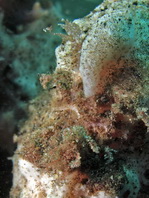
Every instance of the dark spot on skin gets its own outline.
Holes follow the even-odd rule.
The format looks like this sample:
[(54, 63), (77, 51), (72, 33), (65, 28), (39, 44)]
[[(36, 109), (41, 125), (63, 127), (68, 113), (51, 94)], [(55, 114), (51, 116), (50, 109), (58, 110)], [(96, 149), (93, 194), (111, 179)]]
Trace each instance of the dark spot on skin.
[(130, 191), (129, 190), (125, 191), (125, 193), (123, 194), (123, 198), (128, 198), (128, 197), (130, 193)]
[(144, 173), (145, 178), (149, 180), (149, 169), (147, 169)]
[(139, 4), (137, 2), (133, 2), (133, 5), (137, 6)]

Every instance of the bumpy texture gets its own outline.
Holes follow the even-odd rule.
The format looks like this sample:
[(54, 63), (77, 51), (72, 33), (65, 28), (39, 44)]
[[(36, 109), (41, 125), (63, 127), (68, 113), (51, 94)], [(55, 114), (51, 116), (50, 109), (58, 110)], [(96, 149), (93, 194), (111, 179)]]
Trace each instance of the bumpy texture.
[(28, 197), (73, 198), (83, 197), (86, 198), (139, 198), (148, 198), (149, 176), (149, 171), (148, 167), (149, 161), (149, 137), (148, 133), (149, 129), (149, 92), (148, 88), (149, 78), (149, 71), (148, 48), (149, 37), (147, 33), (149, 29), (149, 5), (148, 1), (142, 0), (132, 1), (134, 0), (106, 0), (85, 18), (76, 20), (72, 23), (66, 21), (62, 26), (66, 31), (68, 35), (62, 35), (63, 41), (56, 51), (57, 61), (57, 67), (53, 75), (48, 75), (44, 74), (40, 76), (40, 81), (45, 91), (29, 105), (30, 118), (21, 129), (20, 136), (15, 138), (19, 145), (13, 158), (14, 166), (14, 176), (13, 187), (11, 193), (11, 197), (19, 197), (23, 198)]
[[(129, 1), (125, 0), (123, 1), (106, 1), (100, 6), (95, 9), (95, 13), (90, 15), (83, 19), (74, 21), (80, 28), (81, 32), (78, 31), (75, 35), (72, 29), (68, 34), (73, 34), (75, 44), (67, 42), (64, 49), (60, 48), (57, 54), (58, 58), (62, 57), (63, 61), (59, 61), (60, 66), (63, 66), (63, 64), (67, 67), (71, 67), (70, 56), (61, 56), (62, 53), (68, 53), (67, 50), (69, 50), (69, 54), (74, 52), (74, 46), (78, 43), (76, 49), (78, 49), (77, 53), (76, 53), (79, 60), (78, 65), (74, 62), (75, 67), (79, 67), (80, 71), (83, 81), (85, 96), (89, 97), (97, 93), (102, 92), (104, 87), (107, 83), (107, 78), (111, 76), (115, 69), (125, 66), (125, 67), (133, 64), (133, 62), (139, 60), (144, 67), (147, 67), (148, 61), (147, 62), (148, 52), (148, 21), (149, 17), (148, 8), (144, 6), (145, 1)], [(101, 71), (105, 69), (105, 74)], [(80, 43), (80, 49), (78, 48)]]

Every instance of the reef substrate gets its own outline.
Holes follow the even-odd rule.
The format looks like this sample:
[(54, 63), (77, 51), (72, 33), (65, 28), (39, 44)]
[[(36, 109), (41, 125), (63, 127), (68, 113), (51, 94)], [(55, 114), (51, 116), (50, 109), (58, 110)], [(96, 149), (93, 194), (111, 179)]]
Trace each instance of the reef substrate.
[(10, 198), (17, 198), (35, 197), (42, 198), (113, 198), (147, 198), (149, 195), (148, 191), (149, 185), (149, 93), (148, 85), (149, 85), (149, 14), (149, 4), (147, 0), (106, 0), (86, 17), (71, 22), (67, 21), (62, 26), (66, 31), (68, 35), (61, 35), (63, 40), (61, 45), (56, 50), (57, 62), (57, 66), (55, 71), (52, 75), (44, 74), (39, 77), (44, 90), (42, 94), (30, 102), (29, 107), (29, 118), (25, 123), (20, 130), (20, 135), (14, 139), (18, 142), (18, 146), (13, 158), (14, 167), (13, 174), (14, 178)]

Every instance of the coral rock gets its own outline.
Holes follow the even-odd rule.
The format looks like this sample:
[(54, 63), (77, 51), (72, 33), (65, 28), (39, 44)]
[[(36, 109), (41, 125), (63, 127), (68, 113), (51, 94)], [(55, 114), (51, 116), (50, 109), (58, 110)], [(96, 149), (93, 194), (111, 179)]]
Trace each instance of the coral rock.
[(68, 35), (62, 35), (62, 44), (56, 49), (57, 63), (57, 67), (55, 71), (52, 75), (42, 75), (40, 79), (44, 89), (44, 92), (30, 103), (29, 108), (30, 117), (25, 123), (20, 130), (20, 135), (17, 139), (18, 143), (18, 147), (13, 158), (14, 166), (13, 176), (14, 176), (13, 186), (11, 192), (11, 198), (18, 197), (24, 198), (29, 197), (72, 198), (117, 198), (125, 197), (129, 198), (148, 197), (149, 176), (148, 178), (149, 151), (148, 140), (149, 121), (148, 110), (149, 95), (148, 91), (149, 75), (148, 45), (149, 39), (148, 33), (149, 29), (149, 6), (148, 1), (142, 0), (106, 0), (87, 16), (82, 19), (78, 19), (71, 23), (67, 20), (62, 26), (66, 31)]

